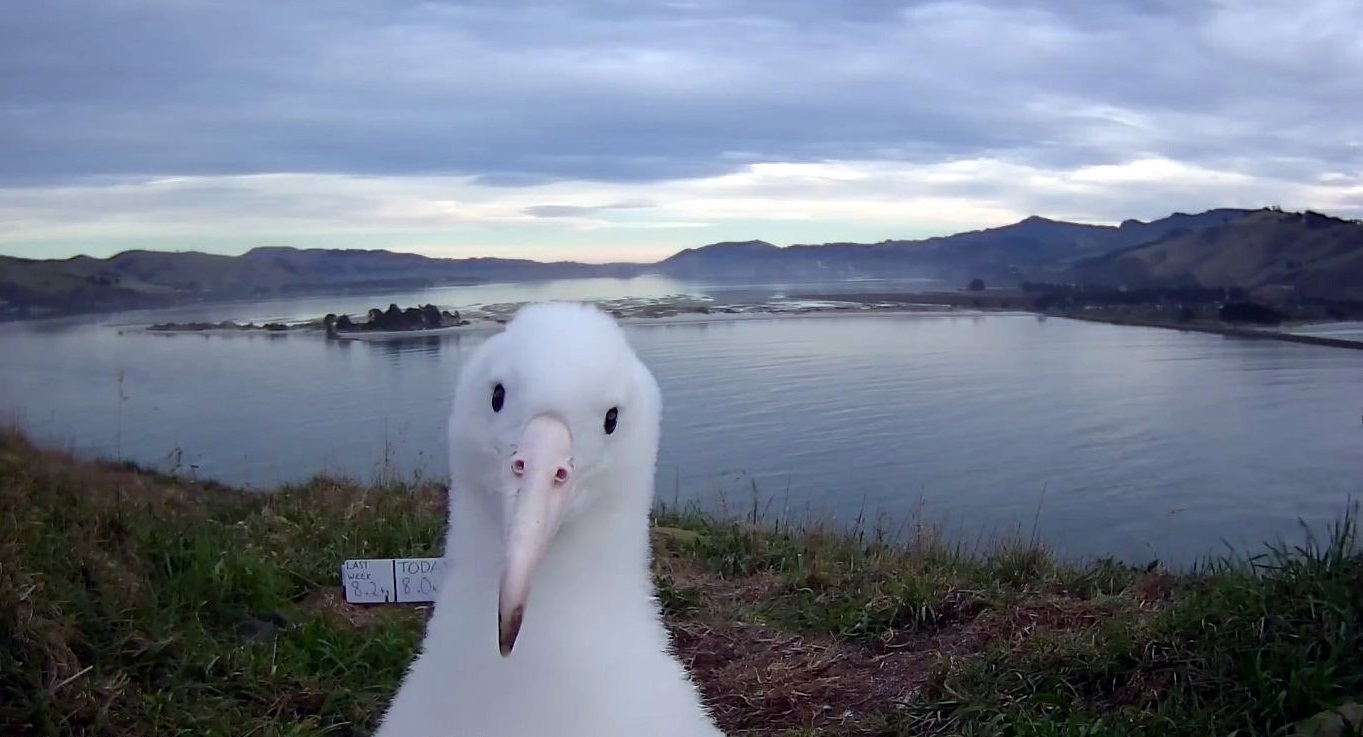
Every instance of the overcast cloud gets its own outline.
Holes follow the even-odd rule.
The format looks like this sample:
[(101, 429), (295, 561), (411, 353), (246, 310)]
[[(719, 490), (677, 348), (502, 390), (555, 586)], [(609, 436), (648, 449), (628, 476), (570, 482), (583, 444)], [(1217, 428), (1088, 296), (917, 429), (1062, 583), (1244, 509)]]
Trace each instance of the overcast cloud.
[(1363, 5), (1355, 0), (1185, 0), (997, 0), (909, 3), (880, 0), (546, 0), (539, 2), (368, 0), (48, 0), (0, 6), (0, 252), (31, 256), (102, 255), (138, 245), (239, 252), (263, 243), (379, 247), (453, 255), (496, 254), (564, 258), (653, 258), (681, 247), (727, 238), (762, 238), (781, 243), (922, 236), (1005, 223), (1032, 214), (1108, 223), (1213, 207), (1276, 204), (1363, 217)]

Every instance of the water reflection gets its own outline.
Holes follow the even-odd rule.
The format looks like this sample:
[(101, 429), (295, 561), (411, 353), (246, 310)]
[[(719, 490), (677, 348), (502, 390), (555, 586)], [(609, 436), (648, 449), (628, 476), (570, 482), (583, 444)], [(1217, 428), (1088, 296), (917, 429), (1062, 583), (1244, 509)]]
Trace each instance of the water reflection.
[(141, 310), (91, 317), (57, 318), (27, 323), (37, 330), (70, 328), (95, 323), (116, 327), (143, 326), (157, 322), (233, 321), (241, 323), (292, 322), (319, 318), (328, 313), (348, 314), (355, 318), (365, 315), (370, 308), (385, 308), (390, 304), (413, 306), (430, 303), (442, 309), (456, 310), (491, 304), (537, 300), (569, 300), (590, 301), (626, 298), (657, 299), (673, 296), (721, 298), (740, 301), (764, 301), (784, 293), (796, 291), (815, 292), (826, 290), (839, 292), (912, 290), (940, 284), (932, 280), (914, 279), (857, 280), (833, 282), (796, 282), (776, 284), (757, 284), (685, 281), (658, 276), (642, 276), (629, 279), (597, 278), (444, 287), (420, 290), (278, 299), (249, 302), (202, 304), (155, 310)]
[[(370, 350), (394, 359), (404, 356), (424, 356), (430, 358), (438, 357), (443, 347), (443, 336), (437, 335), (426, 335), (377, 340), (369, 340), (351, 341), (347, 340), (337, 341), (342, 343), (357, 342), (365, 343)], [(458, 333), (450, 336), (457, 344)]]
[[(1205, 553), (1222, 538), (1245, 544), (1296, 533), (1298, 517), (1317, 524), (1334, 520), (1349, 493), (1363, 492), (1363, 436), (1356, 397), (1363, 395), (1363, 352), (1021, 316), (926, 315), (909, 317), (817, 317), (630, 326), (626, 331), (664, 390), (663, 442), (658, 467), (658, 498), (745, 511), (852, 519), (886, 513), (899, 524), (920, 510), (964, 539), (1036, 521), (1038, 532), (1064, 553), (1178, 560)], [(0, 326), (0, 410), (14, 416), (38, 438), (83, 452), (163, 465), (170, 454), (203, 476), (264, 488), (326, 470), (368, 478), (390, 471), (439, 475), (445, 466), (446, 417), (459, 365), (486, 333), (404, 337), (395, 341), (328, 341), (317, 335), (155, 335), (90, 321)], [(271, 314), (312, 313), (317, 304), (269, 306)], [(241, 306), (239, 314), (259, 322), (266, 309)]]

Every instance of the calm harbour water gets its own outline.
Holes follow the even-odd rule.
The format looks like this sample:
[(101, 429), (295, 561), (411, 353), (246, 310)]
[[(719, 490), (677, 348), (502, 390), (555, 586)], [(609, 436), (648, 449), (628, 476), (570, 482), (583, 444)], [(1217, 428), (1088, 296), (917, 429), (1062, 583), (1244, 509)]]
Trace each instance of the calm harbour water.
[[(1072, 556), (1187, 562), (1229, 544), (1256, 552), (1269, 539), (1301, 540), (1298, 518), (1319, 529), (1335, 520), (1363, 490), (1363, 351), (1011, 315), (912, 315), (797, 318), (629, 326), (630, 339), (661, 382), (665, 404), (657, 494), (664, 500), (716, 502), (721, 495), (734, 511), (750, 508), (754, 487), (767, 513), (851, 520), (862, 512), (902, 521), (921, 513), (967, 544), (1019, 525)], [(448, 308), (538, 298), (585, 299), (715, 292), (704, 286), (644, 278), (451, 288), (413, 294), (286, 300), (0, 326), (0, 409), (40, 441), (88, 455), (117, 456), (232, 483), (266, 488), (328, 470), (372, 479), (381, 472), (444, 474), (445, 424), (457, 366), (484, 335), (431, 336), (387, 342), (326, 341), (315, 335), (156, 335), (125, 327), (166, 320), (290, 320), (381, 305), (432, 302)]]

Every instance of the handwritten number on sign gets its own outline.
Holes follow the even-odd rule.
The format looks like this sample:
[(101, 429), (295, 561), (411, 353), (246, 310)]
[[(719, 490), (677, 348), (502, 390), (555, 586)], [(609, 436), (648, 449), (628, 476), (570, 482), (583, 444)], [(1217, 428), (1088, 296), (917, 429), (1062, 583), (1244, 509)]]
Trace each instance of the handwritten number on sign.
[(343, 590), (347, 599), (359, 603), (433, 601), (439, 590), (441, 578), (442, 563), (440, 559), (360, 559), (345, 561), (342, 568)]

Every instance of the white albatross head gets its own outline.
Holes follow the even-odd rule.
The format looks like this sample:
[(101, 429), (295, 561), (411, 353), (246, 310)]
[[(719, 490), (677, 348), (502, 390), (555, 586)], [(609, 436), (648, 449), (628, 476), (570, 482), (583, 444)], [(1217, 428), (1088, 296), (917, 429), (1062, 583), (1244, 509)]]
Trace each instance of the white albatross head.
[(520, 631), (534, 575), (563, 528), (608, 509), (646, 510), (651, 503), (652, 481), (658, 446), (661, 397), (655, 378), (635, 354), (616, 322), (593, 306), (552, 301), (524, 306), (503, 330), (479, 346), (460, 373), (450, 423), (452, 477), (468, 485), (456, 492), (499, 495), (504, 558), (498, 602), (499, 646), (503, 658), (510, 655)]

